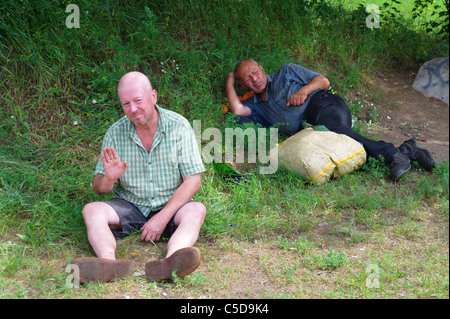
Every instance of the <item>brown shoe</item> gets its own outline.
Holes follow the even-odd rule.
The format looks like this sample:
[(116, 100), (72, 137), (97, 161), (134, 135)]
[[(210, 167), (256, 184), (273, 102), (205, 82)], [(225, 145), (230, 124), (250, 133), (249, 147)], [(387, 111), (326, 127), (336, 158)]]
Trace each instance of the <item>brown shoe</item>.
[[(86, 283), (94, 281), (104, 282), (108, 282), (115, 278), (122, 278), (127, 276), (131, 274), (134, 268), (134, 262), (127, 260), (113, 260), (101, 258), (93, 257), (86, 257), (82, 258), (77, 258), (71, 263), (79, 267), (79, 279), (80, 283)], [(78, 272), (74, 272), (75, 275)]]
[(195, 247), (188, 247), (176, 251), (170, 256), (166, 258), (153, 261), (147, 263), (145, 267), (146, 276), (147, 280), (152, 281), (171, 279), (174, 271), (176, 270), (177, 277), (183, 277), (193, 272), (200, 265), (201, 259), (201, 254), (199, 249)]

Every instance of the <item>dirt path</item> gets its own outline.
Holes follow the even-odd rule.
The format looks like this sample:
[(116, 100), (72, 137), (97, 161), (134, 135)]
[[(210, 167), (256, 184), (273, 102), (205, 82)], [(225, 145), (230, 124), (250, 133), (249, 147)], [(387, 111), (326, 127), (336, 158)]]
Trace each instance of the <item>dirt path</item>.
[(371, 129), (379, 135), (380, 139), (392, 143), (397, 146), (407, 139), (413, 138), (418, 142), (420, 146), (429, 150), (438, 161), (445, 162), (449, 157), (449, 106), (445, 103), (439, 100), (432, 98), (428, 98), (418, 91), (412, 88), (412, 84), (416, 74), (409, 72), (399, 72), (389, 75), (385, 75), (380, 73), (371, 81), (371, 89), (378, 93), (383, 97), (373, 103), (377, 106), (377, 111), (381, 118), (380, 126)]

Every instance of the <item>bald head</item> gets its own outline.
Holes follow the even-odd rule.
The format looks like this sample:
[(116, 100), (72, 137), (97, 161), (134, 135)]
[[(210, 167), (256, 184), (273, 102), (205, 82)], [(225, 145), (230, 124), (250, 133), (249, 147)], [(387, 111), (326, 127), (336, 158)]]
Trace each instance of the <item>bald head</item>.
[(119, 82), (118, 86), (119, 96), (121, 90), (130, 86), (135, 86), (133, 87), (139, 86), (146, 90), (151, 91), (152, 87), (150, 81), (146, 75), (140, 72), (134, 71), (133, 72), (125, 73), (127, 74), (123, 75)]

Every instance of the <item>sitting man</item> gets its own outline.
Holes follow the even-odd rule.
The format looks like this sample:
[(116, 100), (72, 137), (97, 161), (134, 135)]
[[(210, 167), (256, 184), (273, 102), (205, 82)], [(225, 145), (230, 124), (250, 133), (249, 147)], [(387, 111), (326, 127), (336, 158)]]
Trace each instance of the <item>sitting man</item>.
[(97, 257), (76, 258), (72, 263), (79, 267), (81, 284), (92, 281), (107, 282), (114, 278), (125, 277), (133, 271), (133, 263), (128, 260), (116, 260), (115, 253), (116, 243), (115, 239), (129, 235), (133, 230), (142, 230), (141, 241), (157, 241), (163, 237), (168, 237), (166, 258), (148, 262), (145, 267), (147, 280), (161, 280), (171, 278), (175, 268), (177, 276), (182, 277), (192, 272), (199, 266), (201, 258), (199, 249), (193, 246), (197, 239), (206, 214), (205, 206), (191, 199), (201, 186), (201, 172), (205, 171), (193, 131), (187, 120), (177, 113), (156, 106), (157, 94), (146, 75), (138, 72), (129, 72), (122, 77), (118, 86), (118, 94), (125, 116), (111, 126), (104, 137), (101, 156), (97, 164), (93, 180), (93, 190), (100, 195), (112, 191), (117, 181), (116, 198), (103, 202), (93, 202), (86, 205), (83, 211), (89, 241)]
[[(323, 125), (331, 131), (348, 136), (361, 143), (369, 156), (376, 158), (383, 157), (385, 161), (390, 167), (390, 175), (395, 182), (410, 169), (410, 161), (416, 161), (429, 172), (435, 165), (435, 160), (427, 150), (418, 147), (413, 139), (404, 142), (400, 147), (396, 148), (390, 143), (371, 140), (359, 134), (352, 129), (351, 113), (343, 99), (327, 90), (330, 85), (329, 80), (322, 75), (295, 64), (287, 64), (283, 66), (275, 73), (269, 76), (265, 73), (264, 68), (252, 59), (245, 59), (238, 63), (234, 71), (226, 75), (226, 95), (233, 114), (238, 115), (240, 123), (251, 122), (267, 127), (278, 125), (279, 130), (288, 136), (296, 133), (302, 129), (302, 121), (314, 125)], [(234, 85), (237, 80), (242, 87), (255, 93), (253, 97), (241, 102), (238, 97)]]

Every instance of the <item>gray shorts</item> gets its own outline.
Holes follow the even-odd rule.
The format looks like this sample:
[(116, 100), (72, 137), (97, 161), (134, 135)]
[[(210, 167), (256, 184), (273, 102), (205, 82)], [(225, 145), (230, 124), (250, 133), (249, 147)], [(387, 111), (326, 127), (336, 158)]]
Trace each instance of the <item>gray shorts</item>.
[[(123, 199), (116, 198), (104, 202), (111, 206), (115, 210), (119, 217), (122, 229), (111, 229), (115, 237), (120, 238), (126, 237), (134, 231), (139, 231), (149, 219), (160, 211), (151, 212), (146, 218), (137, 207), (131, 203)], [(167, 225), (161, 237), (162, 240), (166, 240), (170, 238), (176, 229), (174, 222), (177, 212), (173, 216)], [(180, 208), (188, 203), (194, 201), (192, 200), (180, 207)]]

